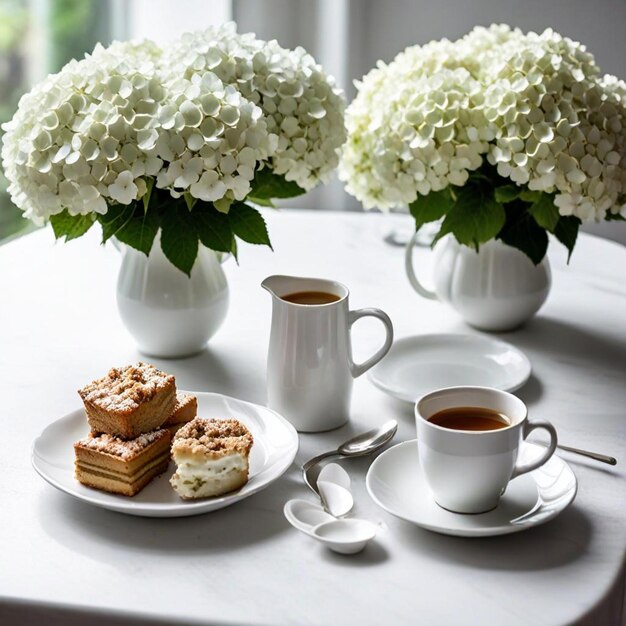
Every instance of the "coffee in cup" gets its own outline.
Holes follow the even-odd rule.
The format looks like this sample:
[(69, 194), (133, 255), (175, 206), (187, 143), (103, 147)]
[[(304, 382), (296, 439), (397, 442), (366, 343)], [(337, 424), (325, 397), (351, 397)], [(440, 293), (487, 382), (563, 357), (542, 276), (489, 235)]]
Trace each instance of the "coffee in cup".
[(454, 408), (444, 409), (429, 418), (428, 421), (439, 426), (453, 430), (482, 431), (496, 430), (510, 426), (510, 421), (502, 413), (482, 407), (452, 407)]

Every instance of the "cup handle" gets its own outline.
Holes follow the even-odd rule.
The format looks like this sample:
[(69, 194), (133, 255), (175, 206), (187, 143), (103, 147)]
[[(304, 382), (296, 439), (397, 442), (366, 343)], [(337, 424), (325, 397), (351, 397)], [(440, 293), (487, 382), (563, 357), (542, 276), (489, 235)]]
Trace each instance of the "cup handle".
[(366, 308), (349, 312), (349, 322), (350, 328), (358, 319), (369, 316), (377, 318), (385, 325), (386, 335), (383, 346), (371, 357), (361, 364), (357, 364), (350, 360), (350, 370), (354, 379), (360, 376), (377, 363), (385, 356), (391, 347), (393, 340), (393, 326), (391, 320), (385, 312), (375, 308)]
[(427, 289), (420, 283), (415, 273), (413, 263), (413, 251), (418, 233), (416, 232), (409, 241), (405, 251), (405, 268), (408, 279), (411, 285), (417, 293), (426, 298), (433, 300), (437, 300), (439, 299), (435, 292)]
[(525, 422), (522, 434), (523, 439), (526, 440), (529, 434), (536, 429), (543, 429), (549, 432), (550, 438), (550, 442), (547, 448), (540, 458), (531, 462), (522, 464), (516, 464), (512, 474), (511, 479), (536, 469), (548, 461), (555, 451), (558, 443), (556, 429), (550, 422), (541, 420), (542, 421)]

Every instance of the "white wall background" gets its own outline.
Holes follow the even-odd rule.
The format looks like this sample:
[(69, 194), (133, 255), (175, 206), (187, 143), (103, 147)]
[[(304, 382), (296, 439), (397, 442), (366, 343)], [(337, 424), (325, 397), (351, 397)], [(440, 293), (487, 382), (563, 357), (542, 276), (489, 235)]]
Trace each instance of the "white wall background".
[[(362, 76), (380, 59), (388, 61), (407, 46), (445, 37), (454, 39), (469, 31), (473, 26), (502, 22), (528, 30), (540, 31), (548, 27), (587, 45), (603, 71), (626, 79), (626, 0), (406, 0), (134, 0), (123, 4), (128, 7), (123, 36), (149, 37), (163, 43), (185, 31), (204, 27), (233, 18), (237, 21), (240, 31), (252, 31), (264, 39), (276, 39), (286, 47), (304, 46), (334, 76), (350, 98), (354, 95), (353, 80)], [(360, 205), (343, 191), (342, 185), (337, 181), (325, 187), (315, 190), (295, 203), (300, 206), (359, 211)], [(593, 225), (588, 228), (626, 244), (626, 224), (612, 223)]]
[(118, 4), (117, 8), (118, 20), (117, 30), (122, 32), (114, 34), (118, 38), (150, 38), (161, 45), (165, 45), (180, 34), (187, 31), (205, 28), (211, 25), (219, 24), (232, 19), (232, 0), (116, 0)]

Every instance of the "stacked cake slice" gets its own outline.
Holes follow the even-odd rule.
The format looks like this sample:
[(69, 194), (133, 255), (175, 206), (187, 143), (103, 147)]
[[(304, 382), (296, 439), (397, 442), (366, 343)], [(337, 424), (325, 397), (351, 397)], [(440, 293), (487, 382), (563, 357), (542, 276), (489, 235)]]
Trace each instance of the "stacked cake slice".
[(177, 392), (176, 397), (176, 402), (173, 411), (162, 425), (162, 428), (167, 428), (173, 436), (182, 426), (195, 418), (197, 413), (197, 399), (194, 395)]
[(180, 426), (195, 417), (197, 406), (196, 398), (188, 394), (177, 394), (174, 376), (165, 374), (150, 364), (138, 363), (137, 365), (111, 369), (106, 376), (93, 382), (78, 391), (83, 400), (91, 433), (74, 444), (76, 478), (85, 485), (110, 492), (131, 496), (137, 493), (155, 477), (166, 471), (170, 460), (170, 446), (173, 435)]
[(133, 496), (146, 486), (152, 479), (166, 471), (170, 460), (170, 451), (171, 433), (166, 429), (159, 429), (139, 436), (131, 440), (124, 440), (118, 437), (104, 433), (96, 436), (92, 434), (74, 444), (76, 456), (75, 466), (77, 479), (85, 485), (113, 493)]

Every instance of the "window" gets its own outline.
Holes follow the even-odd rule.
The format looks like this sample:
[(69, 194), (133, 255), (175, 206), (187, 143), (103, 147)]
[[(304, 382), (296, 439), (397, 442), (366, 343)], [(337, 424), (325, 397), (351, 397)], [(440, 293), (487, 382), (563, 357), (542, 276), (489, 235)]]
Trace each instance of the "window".
[[(114, 13), (112, 1), (104, 0), (0, 0), (0, 124), (12, 118), (20, 96), (49, 73), (57, 71), (69, 60), (92, 50), (97, 41), (108, 42), (111, 38)], [(34, 228), (30, 222), (22, 218), (21, 213), (11, 202), (7, 189), (7, 181), (0, 170), (0, 242)]]

